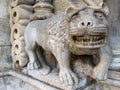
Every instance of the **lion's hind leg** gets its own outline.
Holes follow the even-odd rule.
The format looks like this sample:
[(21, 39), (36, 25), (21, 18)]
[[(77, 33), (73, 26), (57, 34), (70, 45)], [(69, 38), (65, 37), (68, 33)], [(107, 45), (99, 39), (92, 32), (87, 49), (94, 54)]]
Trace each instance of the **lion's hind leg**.
[(44, 54), (44, 50), (42, 48), (38, 47), (37, 46), (36, 53), (38, 58), (40, 62), (41, 68), (41, 70), (40, 70), (43, 75), (47, 75), (50, 71), (51, 70), (49, 66), (48, 66), (46, 62), (46, 58)]

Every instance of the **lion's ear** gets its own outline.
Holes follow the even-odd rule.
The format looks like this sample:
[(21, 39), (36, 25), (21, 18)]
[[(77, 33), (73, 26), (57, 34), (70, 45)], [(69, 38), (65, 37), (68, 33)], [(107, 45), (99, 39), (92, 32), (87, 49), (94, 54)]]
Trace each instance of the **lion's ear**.
[(68, 21), (70, 20), (70, 19), (76, 11), (75, 7), (69, 7), (65, 10), (65, 14)]
[(102, 4), (101, 2), (102, 10), (105, 14), (106, 16), (109, 15), (109, 9), (105, 3), (103, 2)]
[[(97, 9), (98, 11), (102, 11), (107, 17), (109, 14), (109, 9), (105, 3), (103, 2), (99, 4), (99, 8), (98, 6)], [(95, 9), (97, 8), (93, 6), (92, 7), (91, 5), (91, 7)]]

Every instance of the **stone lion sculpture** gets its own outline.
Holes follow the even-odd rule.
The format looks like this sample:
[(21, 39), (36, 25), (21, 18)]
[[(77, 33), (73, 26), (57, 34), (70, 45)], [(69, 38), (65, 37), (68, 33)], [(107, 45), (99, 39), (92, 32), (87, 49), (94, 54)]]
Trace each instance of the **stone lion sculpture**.
[[(28, 24), (26, 28), (24, 38), (25, 36), (26, 50), (26, 51), (29, 57), (28, 69), (33, 70), (37, 68), (36, 66), (37, 54), (36, 55), (37, 50), (37, 46), (39, 46), (44, 50), (54, 55), (58, 63), (59, 67), (59, 77), (64, 83), (68, 85), (72, 85), (76, 82), (78, 81), (77, 77), (72, 70), (70, 64), (70, 59), (71, 53), (75, 54), (76, 55), (93, 55), (97, 61), (97, 59), (99, 59), (99, 63), (94, 67), (92, 77), (96, 79), (103, 80), (107, 79), (107, 74), (108, 68), (111, 62), (112, 58), (111, 48), (107, 42), (108, 30), (107, 26), (108, 24), (106, 18), (106, 13), (100, 10), (95, 9), (89, 7), (81, 8), (83, 9), (78, 9), (74, 7), (70, 7), (65, 10), (65, 12), (58, 15), (56, 15), (48, 19), (44, 20), (39, 20), (33, 21)], [(39, 55), (41, 56), (41, 60), (40, 61), (42, 65), (44, 60), (42, 51), (39, 50)]]

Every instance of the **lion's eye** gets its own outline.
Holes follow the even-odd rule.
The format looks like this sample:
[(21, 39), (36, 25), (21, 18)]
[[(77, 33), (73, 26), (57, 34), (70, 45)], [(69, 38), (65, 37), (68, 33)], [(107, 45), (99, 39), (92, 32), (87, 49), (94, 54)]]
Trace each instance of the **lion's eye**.
[(74, 19), (78, 17), (79, 13), (74, 13), (76, 14), (73, 14), (72, 18)]
[(103, 19), (105, 17), (103, 13), (101, 12), (95, 11), (94, 13), (95, 17), (99, 19)]
[(74, 19), (78, 17), (74, 15), (73, 17), (72, 15), (72, 19)]

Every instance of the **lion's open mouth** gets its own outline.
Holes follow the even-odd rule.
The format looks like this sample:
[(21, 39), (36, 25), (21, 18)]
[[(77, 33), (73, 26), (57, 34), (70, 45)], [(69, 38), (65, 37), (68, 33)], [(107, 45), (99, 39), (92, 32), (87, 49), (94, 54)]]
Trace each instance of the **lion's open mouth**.
[(84, 32), (85, 34), (84, 30), (73, 30), (70, 32), (71, 36), (70, 34), (71, 38), (71, 39), (74, 45), (75, 45), (82, 48), (99, 48), (103, 46), (103, 44), (104, 46), (107, 41), (107, 28), (94, 28), (90, 29), (89, 27), (88, 33), (87, 31), (85, 35)]
[(76, 44), (79, 44), (87, 46), (91, 46), (103, 44), (105, 43), (105, 36), (100, 35), (98, 36), (73, 36), (73, 39)]
[(73, 36), (72, 38), (75, 45), (82, 47), (85, 47), (92, 48), (90, 47), (94, 48), (94, 47), (98, 48), (102, 46), (106, 43), (106, 40), (105, 35), (96, 35), (98, 36), (93, 35), (91, 36)]

